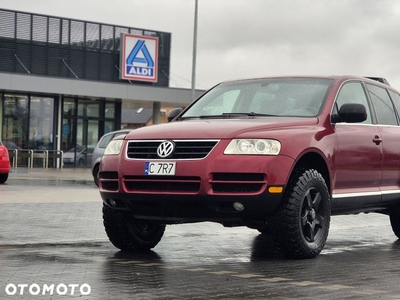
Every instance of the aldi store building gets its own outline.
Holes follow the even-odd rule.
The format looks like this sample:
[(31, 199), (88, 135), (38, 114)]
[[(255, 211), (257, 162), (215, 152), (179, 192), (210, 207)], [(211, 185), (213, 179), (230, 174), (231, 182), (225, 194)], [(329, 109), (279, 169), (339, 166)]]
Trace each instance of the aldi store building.
[[(15, 152), (19, 153), (18, 161), (13, 157), (14, 167), (22, 165), (31, 166), (45, 161), (36, 158), (43, 157), (44, 152), (49, 155), (45, 166), (58, 167), (62, 165), (59, 154), (72, 150), (76, 157), (78, 149), (84, 148), (85, 166), (90, 165), (90, 152), (104, 133), (120, 129), (122, 103), (132, 101), (148, 102), (153, 108), (153, 123), (158, 123), (161, 106), (186, 106), (191, 100), (191, 90), (185, 89), (169, 88), (171, 37), (170, 33), (83, 21), (0, 9), (0, 138), (14, 156)], [(195, 91), (198, 96), (203, 91)], [(77, 166), (77, 161), (72, 165)]]

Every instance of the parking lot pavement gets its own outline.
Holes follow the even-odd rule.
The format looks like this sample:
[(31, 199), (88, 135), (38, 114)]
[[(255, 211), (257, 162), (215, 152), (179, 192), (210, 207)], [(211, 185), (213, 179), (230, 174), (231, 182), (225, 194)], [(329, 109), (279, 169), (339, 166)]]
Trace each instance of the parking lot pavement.
[(287, 260), (276, 251), (270, 238), (248, 228), (225, 228), (218, 224), (206, 223), (168, 226), (161, 242), (151, 252), (139, 254), (127, 254), (119, 251), (110, 244), (104, 232), (102, 221), (100, 196), (88, 170), (48, 171), (22, 170), (12, 173), (6, 185), (0, 185), (0, 257), (1, 264), (0, 281), (0, 299), (227, 299), (400, 299), (399, 269), (400, 265), (400, 243), (393, 234), (387, 217), (375, 214), (333, 217), (330, 234), (325, 249), (317, 258), (309, 260)]
[(84, 168), (22, 168), (13, 168), (9, 176), (10, 179), (39, 180), (69, 181), (74, 181), (81, 184), (89, 184), (93, 183), (93, 177), (90, 169)]

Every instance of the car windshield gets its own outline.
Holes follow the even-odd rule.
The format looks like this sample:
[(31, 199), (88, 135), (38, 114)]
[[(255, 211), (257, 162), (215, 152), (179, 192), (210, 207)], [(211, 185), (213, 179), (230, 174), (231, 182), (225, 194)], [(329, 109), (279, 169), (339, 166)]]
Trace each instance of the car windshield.
[(326, 95), (333, 82), (333, 79), (317, 78), (275, 78), (271, 79), (248, 80), (242, 81), (223, 83), (217, 86), (208, 92), (192, 105), (188, 109), (181, 117), (181, 119), (190, 118), (222, 118), (266, 116), (307, 117), (314, 117), (319, 114), (323, 104)]

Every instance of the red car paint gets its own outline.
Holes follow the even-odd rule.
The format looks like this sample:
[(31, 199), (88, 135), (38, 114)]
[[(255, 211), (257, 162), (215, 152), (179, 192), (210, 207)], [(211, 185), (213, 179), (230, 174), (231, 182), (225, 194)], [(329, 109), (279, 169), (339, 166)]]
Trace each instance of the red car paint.
[[(400, 202), (400, 119), (400, 94), (388, 85), (367, 78), (346, 76), (324, 77), (280, 77), (226, 82), (216, 86), (189, 106), (170, 123), (145, 127), (133, 131), (124, 138), (120, 155), (104, 155), (99, 172), (100, 192), (105, 206), (130, 213), (137, 219), (157, 220), (165, 224), (204, 221), (215, 221), (227, 226), (243, 225), (256, 228), (270, 218), (276, 218), (280, 203), (289, 197), (287, 189), (291, 179), (299, 175), (295, 172), (305, 169), (315, 170), (324, 178), (330, 198), (330, 215), (366, 212), (380, 212), (389, 214)], [(243, 141), (244, 152), (260, 143), (260, 149), (265, 146), (264, 141), (279, 141), (281, 147), (278, 155), (226, 154), (227, 145), (234, 139)], [(202, 158), (174, 158), (180, 143), (189, 148), (184, 151), (196, 152), (198, 145), (210, 141), (216, 143)], [(161, 158), (156, 153), (163, 141), (171, 141), (176, 147), (172, 156)], [(149, 176), (147, 168), (168, 168), (174, 164), (176, 172), (172, 175)], [(362, 103), (366, 109), (365, 119), (360, 119), (363, 113), (355, 112), (359, 108)], [(143, 151), (147, 154), (136, 156), (134, 151)], [(234, 151), (242, 151), (238, 143)], [(376, 98), (376, 88), (381, 96)], [(352, 113), (360, 120), (352, 119)], [(311, 100), (315, 95), (318, 101)], [(314, 219), (312, 210), (309, 215)], [(263, 104), (268, 111), (263, 111)]]
[(7, 179), (10, 172), (10, 165), (9, 154), (7, 149), (2, 143), (0, 139), (0, 183), (4, 183)]

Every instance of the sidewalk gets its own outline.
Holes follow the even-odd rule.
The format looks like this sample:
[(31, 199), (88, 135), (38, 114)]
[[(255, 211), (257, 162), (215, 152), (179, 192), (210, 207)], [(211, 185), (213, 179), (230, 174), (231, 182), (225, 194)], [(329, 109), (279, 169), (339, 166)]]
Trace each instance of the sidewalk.
[(26, 179), (39, 180), (37, 179), (46, 180), (58, 180), (81, 181), (85, 181), (89, 183), (94, 183), (90, 168), (65, 168), (61, 169), (57, 168), (33, 168), (20, 167), (16, 168), (12, 168), (9, 175), (9, 179)]

